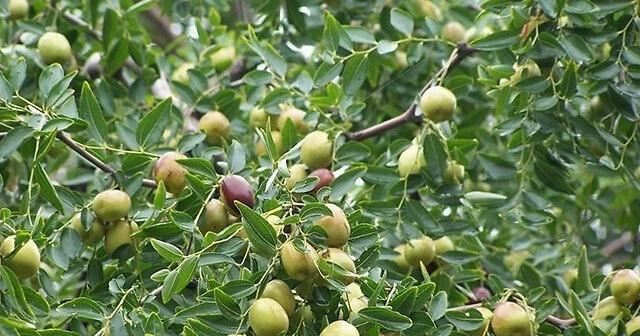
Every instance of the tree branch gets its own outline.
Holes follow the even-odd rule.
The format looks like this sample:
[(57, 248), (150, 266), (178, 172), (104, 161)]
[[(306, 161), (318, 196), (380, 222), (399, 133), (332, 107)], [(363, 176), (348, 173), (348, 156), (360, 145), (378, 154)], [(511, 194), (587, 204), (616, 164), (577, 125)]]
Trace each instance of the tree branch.
[[(345, 134), (346, 138), (350, 140), (363, 140), (372, 137), (409, 122), (419, 123), (422, 122), (422, 116), (415, 114), (418, 100), (416, 98), (412, 103), (402, 114), (365, 129), (358, 131), (350, 132)], [(438, 72), (432, 79), (428, 81), (420, 91), (418, 98), (429, 88), (435, 84), (437, 79), (445, 76), (464, 59), (478, 50), (465, 43), (462, 43), (457, 46), (449, 60)]]
[[(76, 142), (65, 132), (60, 131), (56, 134), (57, 138), (67, 145), (70, 148), (93, 165), (98, 168), (112, 176), (115, 180), (117, 176), (117, 172), (115, 169), (103, 162), (98, 158), (84, 149)], [(142, 185), (146, 187), (152, 188), (156, 188), (157, 186), (156, 182), (152, 180), (148, 179), (143, 179)]]
[(626, 244), (630, 243), (633, 239), (633, 235), (629, 232), (626, 232), (616, 239), (610, 242), (601, 249), (601, 253), (606, 257), (608, 257), (612, 255), (621, 249), (623, 249)]

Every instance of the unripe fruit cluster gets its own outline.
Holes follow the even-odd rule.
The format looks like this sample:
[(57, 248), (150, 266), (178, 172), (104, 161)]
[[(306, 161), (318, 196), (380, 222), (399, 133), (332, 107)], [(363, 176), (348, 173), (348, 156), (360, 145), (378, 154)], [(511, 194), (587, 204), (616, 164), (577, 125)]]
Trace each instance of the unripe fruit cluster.
[(422, 237), (422, 238), (410, 240), (407, 244), (402, 244), (395, 247), (394, 250), (398, 254), (393, 260), (399, 270), (403, 273), (409, 272), (412, 267), (419, 267), (422, 263), (426, 266), (432, 262), (437, 256), (441, 256), (447, 252), (455, 250), (455, 245), (452, 239), (446, 236), (440, 238), (435, 241), (427, 236)]
[[(592, 314), (594, 324), (602, 330), (607, 330), (610, 326), (610, 319), (618, 316), (624, 311), (624, 307), (632, 305), (640, 300), (640, 276), (634, 270), (628, 269), (622, 269), (615, 272), (611, 278), (609, 286), (611, 296), (605, 298), (598, 302), (594, 308)], [(634, 331), (640, 330), (640, 316), (635, 316), (627, 322), (625, 327), (627, 335), (631, 335)]]
[(118, 190), (106, 190), (96, 195), (92, 204), (92, 209), (96, 217), (96, 220), (87, 231), (82, 224), (79, 215), (72, 219), (72, 226), (78, 233), (83, 241), (88, 245), (92, 245), (98, 242), (104, 233), (105, 239), (104, 246), (105, 250), (108, 254), (112, 254), (122, 247), (131, 244), (132, 240), (132, 234), (137, 231), (137, 226), (135, 222), (129, 221), (126, 217), (131, 207), (131, 199), (125, 192)]

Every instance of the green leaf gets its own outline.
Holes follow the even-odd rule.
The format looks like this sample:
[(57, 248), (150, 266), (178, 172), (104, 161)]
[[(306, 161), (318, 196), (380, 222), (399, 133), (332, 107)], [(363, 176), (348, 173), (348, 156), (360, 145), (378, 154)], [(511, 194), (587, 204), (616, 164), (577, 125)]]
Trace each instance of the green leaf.
[(165, 200), (166, 195), (166, 191), (163, 180), (160, 180), (157, 185), (155, 192), (153, 204), (154, 204), (154, 209), (159, 210), (163, 208)]
[[(3, 300), (7, 306), (18, 312), (19, 312), (20, 317), (30, 320), (33, 318), (33, 313), (25, 297), (20, 281), (12, 271), (5, 266), (0, 266), (0, 282), (3, 287)], [(17, 245), (17, 238), (16, 243)]]
[(132, 16), (142, 12), (150, 9), (155, 5), (156, 5), (157, 0), (144, 0), (137, 2), (132, 5), (128, 7), (124, 14), (124, 16)]
[(490, 177), (495, 180), (507, 180), (512, 178), (517, 173), (517, 169), (513, 163), (505, 160), (505, 159), (487, 154), (481, 153), (477, 156), (480, 163)]
[(411, 36), (413, 31), (414, 25), (413, 19), (411, 15), (402, 10), (397, 8), (393, 8), (390, 13), (390, 22), (393, 27), (402, 33), (407, 36)]
[(355, 166), (346, 171), (335, 179), (331, 184), (332, 191), (331, 189), (330, 199), (334, 201), (338, 201), (343, 197), (350, 191), (352, 190), (357, 180), (363, 176), (367, 171), (367, 167), (363, 166)]
[(243, 77), (243, 81), (249, 85), (253, 86), (257, 86), (264, 85), (272, 81), (273, 77), (268, 71), (258, 70), (252, 70)]
[(56, 309), (58, 314), (62, 316), (70, 316), (98, 321), (102, 322), (105, 317), (105, 308), (102, 303), (86, 297), (79, 297), (63, 303)]
[(40, 186), (42, 196), (57, 209), (60, 213), (64, 213), (63, 207), (59, 197), (55, 189), (51, 183), (46, 173), (39, 163), (35, 163), (33, 167), (33, 172), (36, 183)]
[(12, 100), (14, 90), (12, 86), (2, 73), (0, 73), (0, 101), (9, 102)]
[(329, 51), (337, 51), (339, 47), (340, 37), (340, 32), (341, 28), (339, 22), (335, 18), (328, 10), (324, 12), (325, 23), (323, 33), (323, 40), (326, 41), (327, 45)]
[(478, 310), (473, 309), (466, 312), (458, 311), (450, 311), (445, 315), (446, 319), (458, 329), (460, 330), (467, 331), (476, 330), (482, 326), (484, 322), (484, 320)]
[(164, 242), (156, 239), (151, 239), (151, 243), (153, 247), (160, 256), (164, 259), (170, 262), (176, 262), (184, 259), (184, 256), (180, 249), (169, 243)]
[(477, 49), (482, 50), (488, 51), (504, 49), (518, 44), (520, 40), (518, 32), (514, 31), (500, 31), (479, 39), (472, 42), (472, 46)]
[(487, 192), (474, 191), (465, 194), (464, 196), (466, 200), (470, 202), (472, 205), (482, 207), (494, 207), (502, 205), (507, 198), (506, 196), (499, 194)]
[(198, 264), (198, 255), (192, 255), (183, 260), (181, 264), (174, 270), (170, 271), (164, 280), (161, 294), (163, 303), (168, 303), (172, 296), (181, 292), (193, 278)]
[(287, 71), (288, 65), (286, 61), (270, 44), (265, 41), (261, 42), (257, 37), (251, 27), (249, 31), (249, 36), (250, 36), (248, 45), (255, 53), (259, 55), (262, 59), (269, 67), (273, 71), (279, 76), (284, 77)]
[(448, 304), (448, 297), (446, 291), (439, 291), (432, 299), (429, 308), (429, 314), (434, 321), (439, 319), (445, 315)]
[(35, 130), (29, 127), (25, 126), (18, 126), (8, 132), (0, 141), (0, 159), (3, 159), (16, 152), (19, 147), (26, 139), (31, 137)]
[(412, 321), (406, 316), (387, 308), (379, 307), (366, 307), (359, 311), (358, 316), (387, 330), (394, 331), (402, 331), (412, 327)]
[(576, 279), (576, 288), (578, 291), (591, 292), (595, 290), (591, 282), (591, 278), (590, 274), (589, 265), (586, 246), (582, 246), (580, 253), (580, 256), (578, 264), (578, 275)]
[(200, 175), (204, 177), (210, 181), (217, 181), (218, 176), (213, 165), (211, 161), (203, 158), (188, 158), (184, 159), (180, 159), (176, 160), (179, 164), (187, 169), (191, 174)]
[(145, 114), (141, 121), (140, 121), (136, 130), (136, 138), (140, 146), (144, 148), (154, 144), (159, 141), (168, 123), (172, 108), (172, 102), (171, 98), (167, 98), (155, 106), (150, 112)]
[(95, 139), (102, 143), (105, 143), (106, 133), (106, 123), (100, 107), (94, 95), (88, 82), (84, 82), (82, 87), (79, 110), (80, 116), (83, 120), (87, 121), (89, 134)]
[(354, 95), (365, 81), (368, 69), (369, 63), (367, 55), (357, 54), (348, 60), (344, 69), (343, 76), (343, 82), (344, 92), (348, 95)]
[(259, 254), (267, 256), (274, 256), (276, 253), (276, 249), (278, 242), (276, 232), (272, 225), (268, 222), (259, 214), (252, 209), (237, 201), (235, 203), (242, 215), (244, 228), (248, 238), (252, 245), (252, 250)]
[(15, 91), (19, 91), (19, 90), (23, 84), (26, 77), (27, 65), (24, 57), (20, 57), (12, 66), (10, 70), (9, 81)]
[(334, 64), (323, 63), (317, 68), (314, 77), (314, 83), (316, 87), (321, 87), (326, 85), (329, 83), (341, 73), (344, 65), (341, 61)]
[(64, 72), (60, 64), (56, 63), (45, 68), (41, 73), (39, 78), (38, 83), (40, 94), (43, 100), (46, 100), (49, 94), (53, 87), (65, 77)]
[(582, 62), (587, 62), (591, 60), (593, 56), (590, 48), (586, 42), (577, 34), (568, 34), (560, 39), (560, 43), (564, 49), (568, 56), (577, 61)]
[(423, 141), (423, 153), (427, 164), (427, 168), (430, 173), (435, 179), (439, 180), (442, 178), (442, 174), (446, 166), (447, 154), (443, 145), (440, 139), (436, 134), (431, 133), (426, 135)]
[(104, 66), (104, 73), (109, 76), (113, 75), (116, 71), (122, 67), (129, 56), (129, 40), (125, 38), (120, 38), (107, 54), (103, 62)]
[(217, 287), (214, 291), (215, 300), (219, 308), (223, 315), (231, 319), (236, 320), (241, 316), (242, 312), (236, 300), (218, 288)]
[(232, 173), (237, 173), (244, 169), (246, 164), (246, 156), (244, 151), (244, 147), (237, 141), (233, 140), (228, 152), (229, 171)]
[(380, 40), (377, 46), (377, 50), (380, 55), (385, 54), (393, 52), (398, 48), (398, 43), (392, 41), (386, 40)]

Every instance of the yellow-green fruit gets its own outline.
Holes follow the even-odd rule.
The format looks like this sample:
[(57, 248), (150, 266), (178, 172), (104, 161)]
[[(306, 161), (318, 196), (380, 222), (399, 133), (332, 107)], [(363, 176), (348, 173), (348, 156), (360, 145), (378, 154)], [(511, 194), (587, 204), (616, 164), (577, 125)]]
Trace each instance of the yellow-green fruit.
[[(321, 252), (320, 256), (324, 259), (340, 267), (346, 271), (355, 274), (356, 270), (355, 264), (349, 255), (343, 251), (339, 249), (335, 248), (330, 248)], [(346, 285), (351, 283), (356, 279), (352, 276), (348, 276), (339, 274), (337, 270), (332, 269), (329, 273), (325, 274), (324, 275), (335, 279)]]
[(368, 299), (363, 293), (360, 287), (357, 283), (354, 282), (346, 286), (346, 291), (343, 293), (342, 298), (349, 305), (347, 305), (350, 311), (357, 314), (359, 311), (368, 306)]
[(202, 228), (204, 233), (211, 231), (212, 232), (218, 232), (225, 228), (229, 225), (229, 215), (223, 202), (217, 199), (212, 199), (207, 203), (204, 215), (204, 220)]
[(104, 226), (97, 220), (93, 221), (89, 229), (87, 231), (83, 226), (80, 212), (72, 218), (71, 223), (71, 228), (77, 232), (83, 243), (89, 246), (93, 246), (104, 236), (105, 230)]
[(420, 102), (420, 107), (424, 116), (434, 122), (440, 122), (448, 120), (453, 116), (457, 103), (456, 96), (449, 90), (441, 86), (433, 86), (425, 91), (421, 97)]
[(394, 56), (394, 64), (396, 69), (403, 69), (407, 67), (408, 65), (407, 55), (406, 52), (402, 51), (397, 51)]
[(99, 220), (110, 222), (123, 218), (127, 215), (131, 207), (131, 199), (125, 192), (118, 190), (106, 190), (96, 195), (92, 204), (92, 209)]
[(455, 250), (455, 245), (451, 239), (451, 238), (445, 236), (441, 238), (434, 241), (435, 247), (435, 251), (436, 255), (441, 255), (449, 251), (451, 251)]
[[(279, 131), (272, 131), (271, 134), (273, 140), (276, 148), (277, 152), (278, 155), (282, 155), (284, 151), (284, 146), (281, 134)], [(266, 147), (265, 143), (260, 139), (256, 145), (255, 149), (257, 157), (258, 156), (262, 156), (267, 154)]]
[(364, 297), (364, 294), (361, 289), (361, 286), (354, 282), (349, 284), (346, 287), (346, 292), (343, 293), (343, 297), (346, 299), (349, 298), (360, 298)]
[(137, 229), (137, 225), (134, 223), (127, 220), (120, 220), (113, 223), (107, 230), (105, 236), (105, 241), (104, 245), (105, 251), (109, 254), (113, 254), (119, 248), (124, 245), (130, 244), (132, 240), (131, 236)]
[(269, 224), (271, 224), (274, 229), (275, 229), (277, 234), (279, 234), (281, 233), (284, 226), (285, 225), (281, 225), (281, 218), (275, 215), (270, 215), (265, 218)]
[(325, 216), (314, 222), (314, 225), (320, 226), (327, 234), (327, 240), (326, 242), (329, 247), (341, 247), (346, 244), (350, 236), (350, 226), (346, 217), (341, 208), (333, 204), (325, 204), (332, 214), (331, 216)]
[(71, 58), (72, 54), (69, 42), (65, 36), (56, 32), (47, 32), (41, 36), (38, 42), (38, 50), (43, 60), (46, 64), (59, 63), (63, 63)]
[(308, 126), (304, 120), (305, 115), (306, 117), (306, 112), (289, 105), (283, 105), (281, 108), (281, 114), (278, 116), (277, 123), (278, 128), (281, 132), (284, 129), (286, 122), (290, 119), (294, 127), (297, 132), (303, 134), (308, 131)]
[(349, 323), (342, 320), (332, 322), (332, 323), (325, 327), (320, 334), (320, 336), (359, 336), (359, 333), (356, 327)]
[(412, 144), (406, 149), (401, 153), (398, 159), (398, 172), (401, 177), (406, 177), (410, 175), (418, 174), (422, 167), (426, 166), (426, 161), (423, 152), (422, 146), (416, 144)]
[(443, 27), (442, 34), (442, 38), (449, 41), (457, 43), (465, 40), (466, 29), (459, 22), (455, 21), (450, 21)]
[(305, 242), (304, 244), (306, 248), (306, 253), (298, 250), (295, 246), (293, 242), (289, 241), (282, 245), (280, 253), (282, 267), (287, 275), (295, 280), (302, 281), (315, 278), (318, 274), (318, 270), (316, 264), (319, 257), (315, 249), (310, 244)]
[(302, 140), (300, 157), (302, 162), (311, 169), (324, 168), (331, 164), (333, 153), (333, 145), (327, 133), (320, 131), (315, 131), (310, 133)]
[(223, 138), (225, 138), (229, 136), (231, 128), (230, 127), (230, 123), (226, 116), (220, 112), (215, 111), (213, 112), (208, 112), (202, 116), (199, 122), (199, 128), (205, 132), (207, 142), (216, 145), (221, 144)]
[(568, 286), (571, 286), (573, 282), (574, 282), (578, 275), (578, 271), (575, 267), (564, 272), (563, 275), (562, 274), (564, 280)]
[(296, 304), (295, 299), (290, 288), (286, 283), (277, 279), (275, 279), (267, 283), (260, 297), (263, 298), (269, 298), (274, 300), (279, 303), (281, 307), (285, 310), (288, 316), (292, 316), (295, 310)]
[(640, 276), (634, 271), (630, 269), (624, 269), (616, 272), (610, 283), (610, 290), (612, 295), (616, 300), (619, 303), (623, 305), (630, 305), (638, 301), (640, 297)]
[(530, 315), (522, 306), (512, 302), (504, 302), (499, 304), (495, 307), (491, 321), (491, 326), (495, 336), (533, 336), (533, 328)]
[(528, 62), (522, 65), (514, 64), (512, 68), (516, 71), (511, 77), (511, 84), (515, 84), (522, 80), (527, 78), (540, 76), (541, 72), (539, 67), (534, 61), (530, 60)]
[(444, 172), (443, 177), (446, 182), (451, 183), (459, 183), (464, 180), (465, 170), (465, 166), (461, 165), (454, 161), (449, 161)]
[(485, 37), (493, 33), (493, 29), (489, 27), (486, 26), (480, 29), (473, 27), (469, 29), (465, 32), (465, 35), (464, 40), (469, 41), (474, 39), (479, 38)]
[(622, 312), (622, 306), (617, 302), (613, 296), (610, 296), (603, 299), (595, 306), (592, 314), (595, 321), (596, 320), (605, 320), (609, 317), (614, 317), (618, 315), (618, 314)]
[(506, 267), (514, 273), (517, 272), (523, 262), (530, 256), (529, 252), (525, 250), (519, 251), (514, 251), (508, 254), (504, 257), (503, 261)]
[(9, 14), (9, 20), (18, 20), (27, 17), (29, 10), (29, 4), (27, 0), (9, 0), (9, 6), (8, 4)]
[(475, 330), (467, 332), (471, 336), (483, 336), (487, 335), (491, 318), (493, 314), (492, 311), (484, 307), (480, 307), (475, 309), (481, 313), (481, 314), (484, 321), (481, 327)]
[(414, 266), (419, 267), (422, 262), (426, 267), (435, 257), (435, 245), (433, 241), (430, 237), (426, 236), (419, 239), (414, 239), (410, 240), (406, 246), (405, 253), (405, 257), (408, 263)]
[(626, 323), (625, 328), (627, 336), (632, 336), (634, 332), (639, 331), (640, 329), (640, 316), (636, 316)]
[(299, 182), (304, 180), (307, 176), (307, 167), (303, 164), (295, 164), (289, 168), (289, 176), (284, 182), (286, 187), (290, 190), (294, 188), (295, 184)]
[(176, 160), (184, 159), (187, 157), (182, 154), (177, 152), (167, 152), (158, 159), (154, 165), (153, 172), (154, 178), (156, 182), (163, 182), (166, 190), (177, 198), (185, 187), (187, 183), (186, 176), (187, 170), (179, 164)]
[(38, 272), (40, 264), (40, 254), (38, 247), (32, 239), (30, 239), (23, 244), (18, 251), (10, 258), (5, 258), (8, 256), (15, 250), (15, 240), (16, 236), (12, 235), (5, 238), (0, 247), (0, 253), (3, 259), (2, 260), (3, 265), (11, 269), (19, 279), (27, 279), (34, 275)]
[(252, 127), (265, 128), (268, 120), (271, 120), (271, 126), (273, 130), (277, 125), (277, 116), (269, 115), (263, 108), (259, 108), (255, 107), (257, 108), (252, 109), (249, 116), (249, 122)]
[(174, 81), (179, 82), (183, 84), (188, 84), (189, 82), (188, 70), (193, 69), (194, 67), (193, 63), (183, 63), (175, 70), (174, 71), (171, 78)]
[(414, 2), (417, 8), (416, 8), (421, 15), (425, 17), (431, 18), (438, 21), (442, 19), (442, 14), (440, 8), (431, 1), (427, 0), (414, 0)]
[(405, 256), (406, 246), (406, 244), (402, 244), (397, 246), (393, 249), (398, 253), (393, 259), (395, 263), (401, 271), (401, 272), (405, 273), (409, 271), (411, 267), (411, 266), (408, 262)]
[(260, 298), (252, 304), (249, 310), (249, 324), (251, 328), (256, 336), (277, 336), (286, 331), (289, 326), (289, 319), (286, 312), (280, 304), (274, 300), (269, 298)]
[(229, 67), (233, 62), (236, 56), (234, 47), (223, 47), (214, 52), (210, 55), (210, 59), (213, 65), (217, 71), (222, 71)]

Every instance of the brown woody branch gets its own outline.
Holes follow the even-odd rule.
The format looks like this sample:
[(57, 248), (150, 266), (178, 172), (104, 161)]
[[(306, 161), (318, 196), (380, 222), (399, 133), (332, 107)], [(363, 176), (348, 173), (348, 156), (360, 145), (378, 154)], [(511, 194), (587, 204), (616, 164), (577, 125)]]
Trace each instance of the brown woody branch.
[[(117, 171), (112, 167), (108, 165), (92, 154), (87, 151), (81, 146), (76, 142), (65, 132), (61, 131), (57, 133), (57, 138), (67, 145), (70, 148), (92, 164), (96, 167), (112, 176), (115, 180), (117, 175)], [(156, 182), (152, 180), (148, 179), (143, 179), (142, 184), (143, 186), (151, 188), (156, 188), (157, 186)]]
[[(365, 129), (358, 131), (350, 132), (345, 134), (346, 138), (350, 140), (363, 140), (372, 137), (409, 122), (420, 123), (422, 122), (422, 116), (415, 113), (417, 105), (417, 100), (414, 100), (410, 106), (402, 114)], [(441, 78), (445, 76), (464, 59), (478, 50), (465, 43), (460, 43), (454, 51), (449, 61), (432, 79), (428, 81), (420, 91), (418, 97), (422, 95), (425, 91), (436, 83), (437, 78)]]

